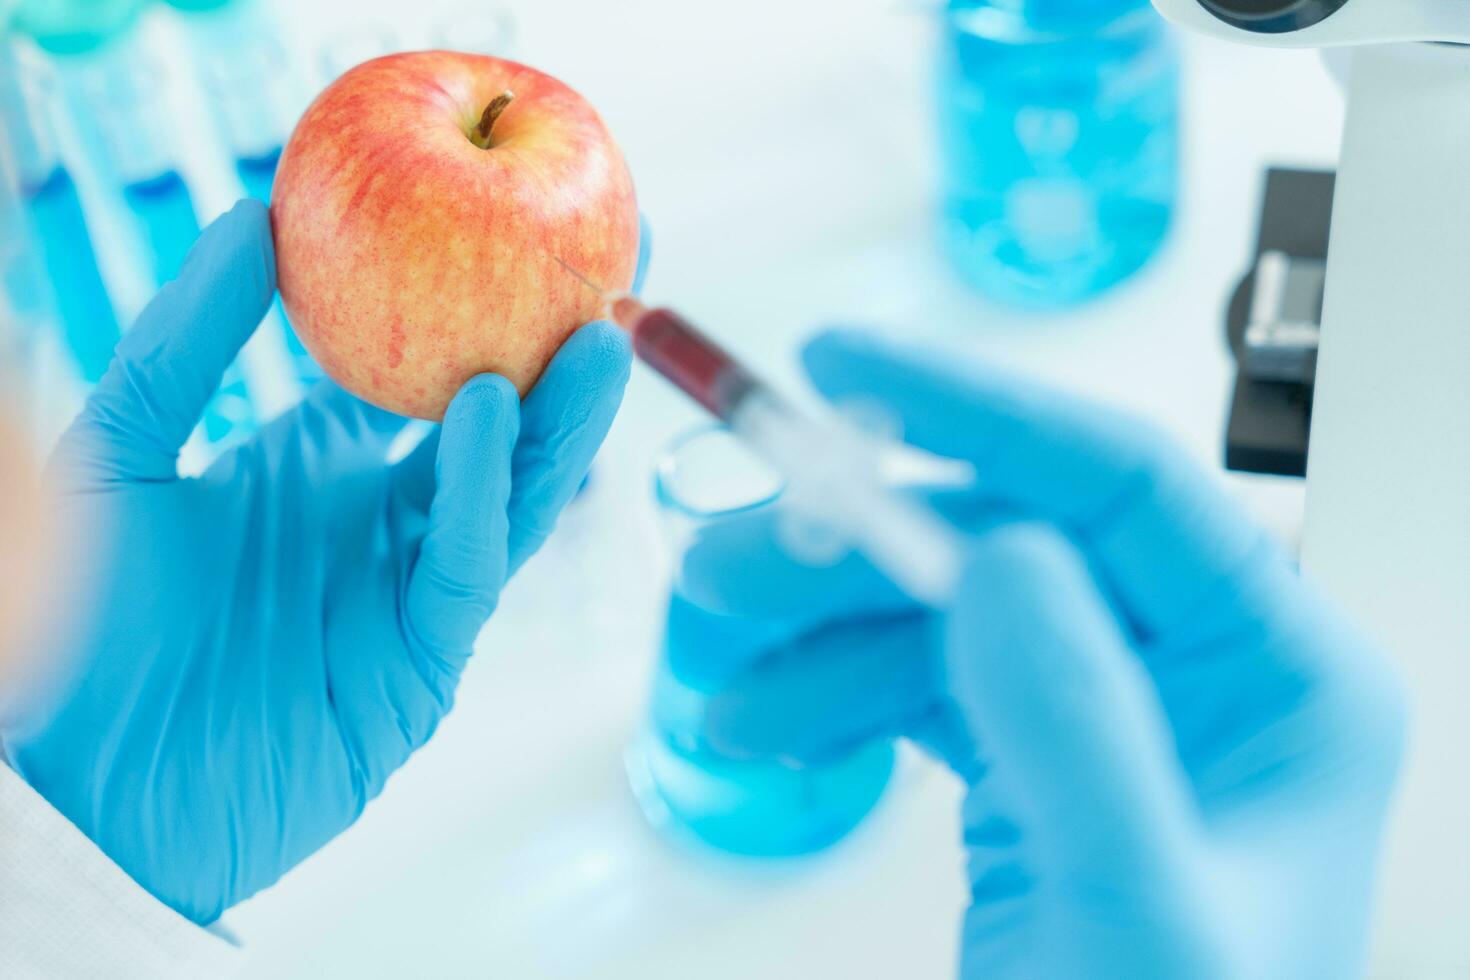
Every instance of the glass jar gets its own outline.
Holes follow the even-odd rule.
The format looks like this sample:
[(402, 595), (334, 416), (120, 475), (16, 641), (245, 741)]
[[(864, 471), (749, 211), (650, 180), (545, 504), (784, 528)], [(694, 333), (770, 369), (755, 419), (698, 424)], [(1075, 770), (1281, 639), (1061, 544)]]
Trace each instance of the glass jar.
[(1096, 295), (1142, 268), (1164, 240), (1175, 204), (1178, 161), (1178, 57), (1170, 29), (1145, 0), (953, 0), (944, 14), (938, 89), (942, 184), (942, 244), (953, 266), (973, 287), (996, 300), (1027, 307), (1066, 307)]
[(780, 479), (723, 427), (705, 427), (677, 439), (657, 460), (655, 494), (676, 569), (646, 726), (628, 752), (628, 770), (633, 789), (648, 818), (658, 828), (742, 855), (778, 856), (811, 853), (832, 844), (857, 826), (880, 799), (892, 773), (895, 749), (890, 741), (874, 742), (823, 764), (730, 758), (716, 751), (702, 738), (703, 716), (710, 700), (734, 674), (791, 632), (801, 609), (775, 610), (759, 617), (734, 614), (702, 604), (684, 588), (683, 571), (695, 549), (712, 548), (723, 554), (724, 544), (746, 535), (765, 534), (783, 516), (783, 489)]

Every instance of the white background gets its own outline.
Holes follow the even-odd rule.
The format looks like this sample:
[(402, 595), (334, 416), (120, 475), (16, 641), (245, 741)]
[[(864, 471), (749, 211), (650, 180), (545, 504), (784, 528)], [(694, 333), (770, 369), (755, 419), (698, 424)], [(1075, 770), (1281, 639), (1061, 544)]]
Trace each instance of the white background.
[[(963, 887), (956, 790), (945, 774), (909, 757), (880, 811), (851, 838), (819, 858), (769, 865), (730, 860), (668, 840), (647, 828), (627, 791), (620, 757), (642, 713), (668, 574), (650, 496), (650, 462), (661, 445), (700, 416), (640, 367), (588, 492), (565, 517), (558, 535), (510, 587), (465, 676), (455, 711), (353, 828), (274, 887), (231, 912), (224, 921), (252, 951), (251, 977), (442, 976), (653, 978), (940, 978), (953, 976)], [(907, 339), (1002, 364), (1149, 416), (1174, 432), (1202, 466), (1217, 468), (1233, 372), (1221, 327), (1226, 297), (1250, 257), (1264, 164), (1332, 165), (1341, 121), (1340, 97), (1315, 56), (1185, 40), (1183, 190), (1174, 231), (1161, 255), (1135, 280), (1069, 315), (1020, 315), (987, 304), (952, 281), (936, 253), (933, 215), (932, 12), (893, 0), (712, 4), (675, 0), (506, 0), (516, 26), (512, 54), (568, 81), (599, 107), (630, 161), (655, 242), (646, 296), (677, 305), (786, 386), (800, 387), (793, 355), (801, 338), (823, 322), (870, 323)], [(279, 2), (275, 15), (294, 54), (304, 90), (316, 84), (321, 43), (388, 24), (403, 46), (423, 46), (456, 17), (452, 3)], [(1294, 480), (1228, 477), (1230, 488), (1290, 541), (1300, 525), (1301, 486)], [(237, 193), (198, 146), (189, 159), (207, 218)], [(166, 41), (177, 36), (162, 19), (150, 26)]]

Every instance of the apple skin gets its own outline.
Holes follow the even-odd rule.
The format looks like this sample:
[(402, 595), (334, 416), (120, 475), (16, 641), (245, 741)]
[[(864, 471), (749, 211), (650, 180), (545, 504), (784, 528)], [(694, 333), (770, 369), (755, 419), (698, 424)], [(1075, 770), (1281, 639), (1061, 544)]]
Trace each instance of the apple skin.
[[(325, 89), (303, 115), (281, 154), (271, 204), (280, 296), (297, 335), (328, 375), (357, 396), (392, 412), (437, 421), (464, 382), (478, 373), (495, 372), (527, 394), (564, 340), (581, 325), (604, 316), (604, 300), (556, 262), (558, 257), (607, 290), (631, 287), (638, 256), (639, 217), (631, 176), (618, 148), (594, 108), (562, 82), (522, 64), (481, 55), (429, 51), (390, 55), (357, 65)], [(470, 139), (487, 105), (504, 90), (515, 96), (492, 127), (488, 150)]]

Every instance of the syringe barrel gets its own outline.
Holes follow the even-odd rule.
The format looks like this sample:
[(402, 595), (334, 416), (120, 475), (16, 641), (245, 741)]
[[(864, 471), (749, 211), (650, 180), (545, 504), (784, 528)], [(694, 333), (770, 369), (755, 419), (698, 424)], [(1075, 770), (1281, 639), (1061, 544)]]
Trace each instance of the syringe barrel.
[(637, 356), (724, 422), (788, 480), (788, 486), (801, 485), (804, 498), (817, 502), (821, 512), (811, 516), (839, 530), (884, 574), (909, 596), (929, 606), (943, 606), (953, 597), (963, 563), (958, 533), (935, 513), (880, 482), (872, 447), (846, 428), (822, 426), (803, 416), (688, 321), (668, 309), (648, 309), (631, 296), (620, 296), (610, 302), (613, 319), (630, 332)]
[(785, 477), (790, 488), (804, 491), (793, 496), (809, 501), (818, 509), (808, 516), (841, 532), (874, 566), (908, 596), (930, 607), (941, 608), (953, 599), (964, 564), (960, 533), (931, 509), (880, 481), (875, 447), (861, 434), (839, 424), (823, 425), (803, 415), (769, 389), (756, 388), (741, 401), (729, 421), (730, 428)]
[(759, 386), (760, 382), (717, 344), (680, 316), (666, 308), (643, 310), (630, 329), (637, 356), (720, 419), (728, 422), (736, 406)]

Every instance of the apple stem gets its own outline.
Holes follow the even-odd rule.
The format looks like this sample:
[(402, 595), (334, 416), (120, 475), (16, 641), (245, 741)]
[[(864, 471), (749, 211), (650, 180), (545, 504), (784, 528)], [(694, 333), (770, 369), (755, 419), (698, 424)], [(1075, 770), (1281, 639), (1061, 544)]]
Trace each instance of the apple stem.
[(514, 98), (514, 94), (509, 90), (505, 90), (498, 95), (486, 106), (481, 117), (470, 138), (473, 143), (483, 149), (490, 149), (492, 128), (502, 113)]

